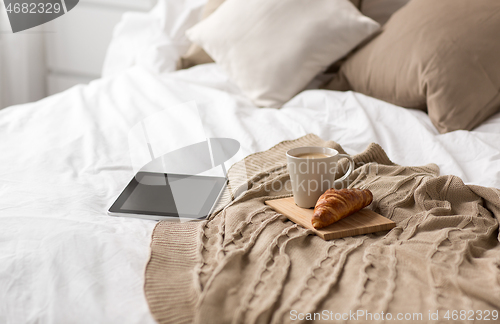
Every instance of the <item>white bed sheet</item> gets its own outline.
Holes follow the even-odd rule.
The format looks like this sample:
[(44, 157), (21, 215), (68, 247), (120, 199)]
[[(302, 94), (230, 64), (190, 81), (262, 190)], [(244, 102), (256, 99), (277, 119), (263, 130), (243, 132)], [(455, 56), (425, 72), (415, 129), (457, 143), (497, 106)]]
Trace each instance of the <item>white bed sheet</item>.
[[(279, 142), (314, 133), (326, 140), (336, 140), (351, 154), (363, 151), (370, 142), (380, 143), (394, 162), (405, 165), (439, 164), (442, 174), (456, 174), (469, 183), (500, 188), (500, 115), (496, 115), (473, 132), (460, 131), (439, 135), (424, 113), (400, 108), (356, 93), (311, 90), (301, 93), (280, 109), (260, 109), (253, 106), (213, 63), (186, 70), (159, 75), (140, 67), (133, 67), (112, 77), (96, 81), (87, 86), (79, 86), (36, 103), (8, 108), (0, 112), (0, 323), (153, 323), (143, 292), (144, 271), (149, 255), (150, 237), (155, 221), (106, 216), (106, 210), (133, 175), (128, 150), (127, 134), (131, 127), (143, 118), (172, 105), (192, 100), (197, 102), (209, 136), (231, 136), (242, 144), (240, 156), (267, 149)], [(185, 119), (185, 126), (188, 130), (192, 121)]]

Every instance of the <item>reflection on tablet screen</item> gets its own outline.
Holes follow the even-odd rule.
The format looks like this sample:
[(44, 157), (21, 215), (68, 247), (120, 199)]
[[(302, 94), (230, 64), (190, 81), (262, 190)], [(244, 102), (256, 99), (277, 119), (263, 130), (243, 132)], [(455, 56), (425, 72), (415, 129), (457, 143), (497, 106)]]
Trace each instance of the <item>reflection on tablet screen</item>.
[[(204, 206), (210, 206), (212, 204), (206, 204), (207, 200), (211, 195), (218, 180), (217, 178), (203, 177), (182, 176), (159, 174), (145, 174), (131, 193), (121, 206), (121, 209), (140, 212), (142, 211), (156, 213), (180, 214), (182, 216), (197, 216), (203, 214), (207, 214), (210, 210), (202, 210)], [(168, 181), (164, 181), (165, 177)]]

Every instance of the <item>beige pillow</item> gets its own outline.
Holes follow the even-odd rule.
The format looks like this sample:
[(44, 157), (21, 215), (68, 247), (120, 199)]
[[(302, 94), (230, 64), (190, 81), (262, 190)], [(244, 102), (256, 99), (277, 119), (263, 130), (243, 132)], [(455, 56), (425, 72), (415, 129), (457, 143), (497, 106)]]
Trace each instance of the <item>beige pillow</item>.
[[(183, 69), (191, 67), (199, 64), (212, 63), (213, 59), (199, 46), (193, 43), (188, 50), (186, 54), (182, 56), (178, 62), (177, 67), (179, 69)], [(208, 0), (208, 1), (204, 8), (202, 15), (202, 19), (206, 18), (214, 12), (225, 0)], [(349, 0), (358, 8), (359, 8), (361, 0)], [(396, 1), (403, 1), (401, 0), (393, 0)]]
[(384, 25), (395, 12), (401, 8), (411, 0), (363, 0), (360, 9), (363, 14), (371, 18), (379, 23), (379, 24)]
[(380, 28), (378, 24), (360, 13), (352, 3), (347, 0), (282, 0), (278, 1), (260, 0), (228, 0), (223, 4), (210, 16), (187, 31), (188, 38), (202, 47), (256, 105), (266, 107), (279, 107), (300, 91), (320, 72), (326, 69), (332, 63), (347, 53), (363, 40)]
[[(178, 62), (177, 67), (179, 69), (185, 69), (199, 64), (212, 63), (213, 61), (211, 57), (199, 46), (192, 43), (186, 54), (182, 56)], [(202, 20), (206, 18), (212, 14), (225, 0), (208, 0), (208, 1), (203, 10), (202, 16)]]
[(341, 86), (339, 80), (345, 79), (351, 89), (403, 107), (426, 109), (432, 122), (441, 133), (462, 129), (471, 130), (500, 109), (500, 0), (413, 0), (391, 17), (384, 27), (383, 32), (347, 60), (340, 70), (340, 75), (327, 88), (335, 90), (345, 86)]

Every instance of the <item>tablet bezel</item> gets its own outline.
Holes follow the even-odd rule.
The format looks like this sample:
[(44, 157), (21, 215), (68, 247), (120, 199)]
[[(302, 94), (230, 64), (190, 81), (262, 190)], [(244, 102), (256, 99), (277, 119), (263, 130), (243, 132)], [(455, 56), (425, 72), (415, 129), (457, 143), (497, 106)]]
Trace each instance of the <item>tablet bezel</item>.
[[(136, 174), (128, 184), (108, 210), (108, 214), (114, 216), (124, 216), (157, 220), (169, 220), (178, 221), (182, 219), (187, 220), (203, 220), (212, 212), (214, 207), (219, 199), (227, 183), (227, 179), (223, 177), (207, 176), (189, 175), (165, 173), (147, 172), (141, 171)], [(180, 217), (177, 213), (159, 212), (155, 212), (140, 210), (130, 210), (121, 208), (123, 205), (134, 191), (141, 180), (145, 175), (160, 176), (178, 178), (184, 178), (188, 177), (216, 181), (214, 188), (210, 193), (205, 202), (198, 215), (187, 215)], [(205, 210), (209, 210), (208, 215), (199, 215)]]

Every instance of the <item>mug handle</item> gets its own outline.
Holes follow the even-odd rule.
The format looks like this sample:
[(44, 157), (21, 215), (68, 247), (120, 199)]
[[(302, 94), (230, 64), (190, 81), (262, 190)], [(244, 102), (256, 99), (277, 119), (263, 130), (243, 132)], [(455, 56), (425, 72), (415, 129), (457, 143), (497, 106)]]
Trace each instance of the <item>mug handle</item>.
[(338, 156), (347, 158), (348, 159), (350, 163), (349, 168), (345, 174), (340, 178), (335, 181), (334, 184), (335, 186), (335, 183), (341, 182), (348, 178), (354, 170), (355, 166), (354, 161), (350, 155), (344, 154), (339, 154)]

